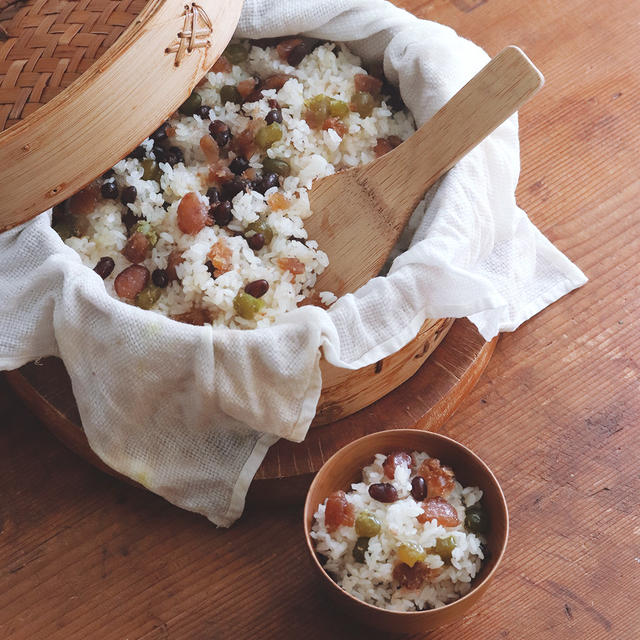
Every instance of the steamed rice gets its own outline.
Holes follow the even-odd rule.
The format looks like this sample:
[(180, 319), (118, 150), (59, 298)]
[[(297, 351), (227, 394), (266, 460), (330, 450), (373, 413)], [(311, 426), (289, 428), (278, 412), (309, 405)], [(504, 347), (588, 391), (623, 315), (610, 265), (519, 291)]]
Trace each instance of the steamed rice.
[[(362, 470), (362, 482), (353, 484), (346, 496), (356, 515), (364, 510), (376, 517), (382, 525), (379, 533), (370, 538), (363, 563), (356, 561), (353, 551), (358, 539), (354, 526), (343, 525), (331, 532), (325, 524), (326, 499), (317, 509), (311, 533), (317, 552), (326, 558), (325, 569), (342, 588), (364, 602), (383, 608), (400, 611), (412, 611), (441, 607), (468, 593), (471, 588), (471, 582), (480, 569), (484, 558), (483, 545), (486, 541), (483, 535), (465, 530), (465, 510), (480, 503), (482, 492), (478, 487), (463, 487), (456, 481), (447, 500), (457, 512), (459, 523), (456, 527), (443, 527), (434, 519), (421, 524), (416, 517), (423, 513), (421, 506), (411, 495), (411, 480), (416, 474), (405, 464), (397, 465), (394, 480), (386, 477), (382, 466), (387, 456), (376, 453), (373, 463)], [(437, 576), (427, 579), (421, 587), (414, 590), (400, 586), (393, 576), (394, 568), (399, 563), (397, 556), (399, 544), (407, 542), (418, 544), (428, 553), (423, 562)], [(372, 499), (368, 491), (369, 485), (383, 482), (391, 483), (396, 489), (399, 499), (391, 504)], [(433, 549), (438, 539), (449, 537), (455, 538), (455, 547), (451, 553), (450, 562), (445, 562)], [(413, 452), (414, 469), (419, 469), (422, 462), (430, 457), (425, 453)]]
[[(281, 104), (283, 137), (265, 152), (268, 157), (288, 160), (292, 174), (263, 195), (255, 191), (242, 192), (233, 198), (233, 221), (226, 227), (206, 226), (195, 235), (183, 234), (176, 223), (179, 203), (188, 192), (196, 192), (204, 199), (208, 186), (208, 165), (198, 141), (208, 133), (209, 119), (177, 114), (168, 121), (175, 134), (171, 142), (179, 147), (185, 159), (173, 166), (160, 161), (161, 181), (144, 180), (141, 159), (127, 157), (113, 167), (118, 188), (135, 187), (138, 199), (125, 206), (117, 200), (100, 199), (94, 211), (87, 216), (88, 227), (81, 237), (69, 237), (65, 243), (78, 252), (84, 264), (93, 269), (101, 258), (110, 257), (116, 265), (112, 275), (105, 280), (106, 290), (115, 297), (114, 277), (131, 264), (121, 253), (129, 237), (121, 216), (129, 209), (136, 217), (147, 220), (159, 238), (150, 255), (141, 263), (150, 271), (165, 269), (171, 251), (180, 250), (185, 261), (175, 269), (180, 280), (169, 283), (151, 310), (174, 318), (195, 309), (205, 309), (213, 325), (247, 329), (269, 324), (310, 296), (318, 274), (328, 265), (328, 259), (314, 239), (308, 240), (303, 221), (311, 214), (307, 192), (314, 179), (373, 160), (378, 139), (393, 136), (405, 139), (415, 130), (408, 111), (393, 112), (384, 97), (368, 118), (351, 111), (344, 119), (347, 131), (342, 138), (334, 129), (314, 130), (304, 121), (305, 101), (322, 93), (348, 103), (354, 92), (354, 75), (365, 72), (358, 58), (340, 44), (326, 43), (316, 47), (296, 68), (282, 61), (274, 47), (262, 48), (243, 41), (249, 52), (247, 61), (233, 65), (229, 72), (210, 72), (197, 89), (203, 104), (212, 107), (210, 119), (222, 119), (236, 136), (254, 119), (263, 119), (270, 109), (268, 99), (276, 99)], [(257, 75), (263, 78), (280, 72), (294, 76), (279, 89), (264, 90), (262, 99), (241, 105), (221, 100), (220, 89)], [(266, 306), (253, 319), (242, 318), (234, 308), (234, 300), (249, 282), (266, 279), (270, 287), (262, 298)], [(222, 238), (231, 250), (231, 270), (213, 279), (206, 264), (211, 247)], [(265, 220), (274, 233), (273, 240), (259, 251), (251, 250), (242, 234), (257, 219)], [(277, 190), (291, 203), (287, 210), (274, 210), (266, 200)], [(294, 275), (277, 263), (280, 258), (294, 258), (304, 265), (304, 272)], [(317, 292), (316, 301), (328, 306), (337, 299), (331, 292)], [(248, 158), (250, 167), (261, 173), (264, 152)], [(154, 158), (153, 141), (147, 138), (142, 144), (148, 158)]]

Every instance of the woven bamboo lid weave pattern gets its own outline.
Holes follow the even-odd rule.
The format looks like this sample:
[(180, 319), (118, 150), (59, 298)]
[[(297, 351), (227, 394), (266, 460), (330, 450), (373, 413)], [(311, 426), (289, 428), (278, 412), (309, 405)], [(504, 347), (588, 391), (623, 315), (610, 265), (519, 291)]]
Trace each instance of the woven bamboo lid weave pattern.
[(179, 0), (0, 0), (0, 185), (0, 232), (22, 222), (66, 199), (116, 163), (163, 122), (182, 103), (225, 48), (236, 27), (243, 0), (200, 0), (196, 3)]
[(95, 61), (101, 57), (140, 13), (146, 4), (146, 0), (126, 0), (122, 1), (104, 0), (57, 1), (37, 0), (0, 0), (0, 130), (6, 129), (32, 113), (81, 76)]

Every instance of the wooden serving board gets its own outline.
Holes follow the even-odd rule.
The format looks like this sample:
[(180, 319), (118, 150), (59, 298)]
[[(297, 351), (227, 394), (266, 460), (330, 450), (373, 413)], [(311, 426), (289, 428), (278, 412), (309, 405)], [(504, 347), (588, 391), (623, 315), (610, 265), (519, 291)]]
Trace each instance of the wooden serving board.
[[(498, 339), (486, 343), (468, 320), (456, 320), (442, 341), (414, 376), (377, 402), (345, 418), (311, 429), (304, 442), (297, 444), (282, 439), (271, 447), (256, 475), (249, 494), (249, 500), (284, 503), (302, 500), (314, 474), (330, 456), (347, 443), (368, 433), (393, 428), (415, 428), (437, 430), (450, 416), (473, 387), (488, 363)], [(95, 466), (130, 483), (137, 484), (112, 470), (91, 450), (85, 436), (67, 373), (61, 360), (48, 358), (5, 374), (11, 386), (36, 415), (65, 445)]]

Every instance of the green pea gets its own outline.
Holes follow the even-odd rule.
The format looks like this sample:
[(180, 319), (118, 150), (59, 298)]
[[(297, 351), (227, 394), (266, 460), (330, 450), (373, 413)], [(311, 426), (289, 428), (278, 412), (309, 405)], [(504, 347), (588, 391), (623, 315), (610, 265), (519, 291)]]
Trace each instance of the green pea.
[(229, 44), (223, 53), (224, 57), (232, 64), (239, 64), (247, 60), (248, 56), (248, 52), (242, 44), (237, 43)]
[(143, 168), (143, 174), (142, 178), (145, 180), (154, 180), (159, 183), (162, 176), (162, 171), (159, 167), (158, 163), (154, 160), (149, 158), (145, 158), (141, 163)]
[(256, 298), (245, 292), (241, 292), (236, 295), (233, 302), (236, 313), (245, 319), (250, 320), (254, 318), (257, 313), (259, 313), (265, 304), (263, 300)]
[(485, 533), (488, 529), (488, 518), (486, 513), (480, 504), (477, 503), (466, 509), (465, 521), (464, 523), (467, 530), (474, 533)]
[(289, 176), (291, 172), (290, 166), (288, 162), (282, 159), (278, 158), (271, 158), (267, 157), (262, 161), (264, 173), (274, 173), (279, 175), (285, 177)]
[(353, 549), (352, 554), (357, 563), (365, 563), (365, 552), (367, 551), (369, 542), (369, 538), (365, 537), (359, 537)]
[(242, 104), (242, 97), (238, 90), (236, 86), (232, 85), (224, 85), (220, 90), (221, 99), (223, 103), (231, 102), (237, 104)]
[(329, 114), (333, 117), (344, 118), (348, 116), (350, 111), (347, 103), (341, 100), (335, 99), (330, 99), (329, 104)]
[(158, 236), (156, 232), (151, 225), (147, 220), (141, 220), (135, 224), (132, 228), (130, 232), (130, 236), (137, 232), (144, 234), (150, 242), (151, 246), (155, 246), (158, 241)]
[(359, 91), (354, 94), (351, 103), (352, 109), (358, 112), (361, 117), (367, 117), (371, 115), (376, 104), (376, 100), (370, 93)]
[(450, 563), (451, 559), (451, 555), (453, 550), (456, 546), (455, 539), (453, 536), (449, 536), (445, 538), (437, 538), (434, 550), (436, 554), (438, 554), (445, 563)]
[(263, 127), (258, 130), (255, 136), (255, 141), (261, 148), (266, 149), (268, 148), (281, 139), (283, 135), (282, 128), (280, 124), (276, 122)]
[(262, 219), (260, 219), (251, 223), (247, 226), (247, 231), (254, 231), (256, 234), (259, 233), (263, 235), (265, 240), (265, 244), (269, 244), (273, 238), (273, 231), (269, 225)]
[(184, 115), (193, 116), (202, 104), (202, 98), (197, 92), (193, 92), (187, 99), (177, 110)]
[(156, 303), (160, 297), (162, 289), (151, 283), (136, 296), (135, 301), (136, 306), (146, 310), (151, 309)]
[(355, 532), (360, 537), (370, 538), (375, 536), (381, 531), (381, 524), (378, 519), (367, 511), (363, 511), (358, 514), (355, 523)]
[(330, 112), (330, 105), (331, 101), (325, 94), (319, 94), (308, 100), (305, 103), (308, 108), (313, 114), (318, 121), (324, 121)]

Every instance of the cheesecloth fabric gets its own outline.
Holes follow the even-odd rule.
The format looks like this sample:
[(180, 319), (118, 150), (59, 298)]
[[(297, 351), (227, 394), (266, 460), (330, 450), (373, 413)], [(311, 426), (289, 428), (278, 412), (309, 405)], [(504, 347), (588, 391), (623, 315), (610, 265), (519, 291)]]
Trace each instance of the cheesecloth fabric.
[[(549, 243), (516, 205), (514, 194), (519, 172), (517, 121), (514, 116), (448, 173), (419, 206), (404, 237), (406, 250), (395, 259), (387, 276), (373, 279), (356, 293), (340, 299), (329, 311), (306, 306), (286, 315), (273, 327), (251, 331), (223, 330), (181, 324), (110, 298), (99, 276), (81, 264), (80, 258), (50, 228), (50, 212), (0, 236), (0, 368), (12, 369), (44, 356), (60, 356), (67, 367), (89, 444), (107, 464), (183, 508), (199, 512), (218, 525), (228, 526), (241, 515), (248, 486), (268, 447), (279, 437), (302, 441), (313, 417), (321, 389), (320, 346), (331, 364), (354, 369), (375, 362), (409, 343), (426, 318), (469, 316), (486, 339), (511, 330), (555, 300), (587, 281), (582, 272)], [(445, 26), (421, 20), (383, 0), (300, 0), (278, 3), (271, 0), (246, 0), (236, 35), (249, 38), (304, 33), (314, 37), (343, 41), (366, 60), (383, 60), (386, 77), (397, 85), (419, 126), (488, 62), (486, 53)]]

